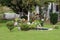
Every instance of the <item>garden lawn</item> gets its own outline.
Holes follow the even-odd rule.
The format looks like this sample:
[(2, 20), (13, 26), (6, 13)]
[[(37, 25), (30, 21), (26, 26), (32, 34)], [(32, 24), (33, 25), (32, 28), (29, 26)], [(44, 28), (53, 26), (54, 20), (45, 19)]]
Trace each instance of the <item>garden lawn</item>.
[[(39, 30), (35, 30), (23, 31), (18, 31), (16, 27), (15, 29), (14, 27), (13, 32), (10, 32), (6, 26), (5, 24), (0, 24), (0, 40), (60, 40), (60, 29), (53, 30), (49, 31), (43, 31), (41, 30), (37, 31)], [(46, 26), (46, 25), (45, 24), (45, 26)], [(48, 26), (48, 25), (47, 24), (47, 26)]]

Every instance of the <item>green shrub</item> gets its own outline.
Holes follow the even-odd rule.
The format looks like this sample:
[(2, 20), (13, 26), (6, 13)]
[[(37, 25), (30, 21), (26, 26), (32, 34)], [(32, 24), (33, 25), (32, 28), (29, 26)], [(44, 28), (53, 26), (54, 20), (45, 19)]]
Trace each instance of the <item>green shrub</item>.
[(32, 19), (31, 18), (29, 22), (32, 23)]
[(13, 21), (9, 21), (8, 23), (7, 21), (7, 26), (10, 31), (12, 31), (12, 30), (14, 27), (14, 22)]
[(50, 21), (54, 26), (58, 21), (58, 14), (56, 13), (51, 13), (50, 16)]
[(37, 26), (38, 24), (39, 26), (40, 22), (39, 20), (36, 20), (30, 24), (28, 24), (25, 22), (26, 23), (22, 22), (20, 24), (21, 30), (25, 30), (24, 31), (31, 29), (35, 29)]
[(0, 19), (0, 23), (5, 23), (9, 21), (12, 21), (10, 20)]
[(40, 24), (40, 20), (36, 20), (29, 26), (31, 29), (35, 29), (37, 26), (38, 25)]
[(59, 29), (59, 26), (55, 26), (54, 29)]
[(23, 19), (23, 17), (26, 21), (27, 19), (27, 15), (26, 17), (25, 15), (20, 18)]
[(21, 30), (27, 31), (28, 29), (29, 31), (29, 25), (26, 23), (20, 23)]
[(36, 24), (32, 24), (28, 27), (31, 29), (32, 29), (36, 28)]
[(36, 25), (40, 24), (42, 22), (40, 20), (36, 20), (33, 22), (37, 24)]
[(0, 14), (0, 19), (3, 19), (4, 14)]

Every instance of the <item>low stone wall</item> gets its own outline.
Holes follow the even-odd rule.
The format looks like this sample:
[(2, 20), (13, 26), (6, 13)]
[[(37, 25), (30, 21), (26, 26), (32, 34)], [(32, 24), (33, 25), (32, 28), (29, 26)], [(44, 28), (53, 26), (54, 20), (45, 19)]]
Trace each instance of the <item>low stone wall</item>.
[(13, 19), (20, 16), (18, 15), (20, 14), (13, 13), (4, 13), (4, 19)]

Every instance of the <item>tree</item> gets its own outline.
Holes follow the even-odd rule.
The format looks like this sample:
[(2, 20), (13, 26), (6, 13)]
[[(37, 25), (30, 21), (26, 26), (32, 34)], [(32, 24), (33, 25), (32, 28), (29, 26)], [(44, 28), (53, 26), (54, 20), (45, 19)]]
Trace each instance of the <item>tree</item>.
[(60, 11), (60, 0), (56, 0), (56, 4), (57, 2), (59, 13)]
[(1, 5), (10, 7), (14, 12), (18, 14), (23, 11), (33, 10), (32, 9), (34, 8), (31, 8), (37, 4), (38, 5), (40, 1), (41, 0), (0, 0), (0, 3)]

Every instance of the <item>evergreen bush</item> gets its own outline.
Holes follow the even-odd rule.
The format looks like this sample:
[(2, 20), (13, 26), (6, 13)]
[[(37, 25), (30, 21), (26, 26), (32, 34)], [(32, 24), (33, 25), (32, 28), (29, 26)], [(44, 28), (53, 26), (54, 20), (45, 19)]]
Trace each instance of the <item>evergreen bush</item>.
[(50, 21), (54, 26), (58, 21), (58, 14), (56, 13), (51, 13), (50, 16)]

